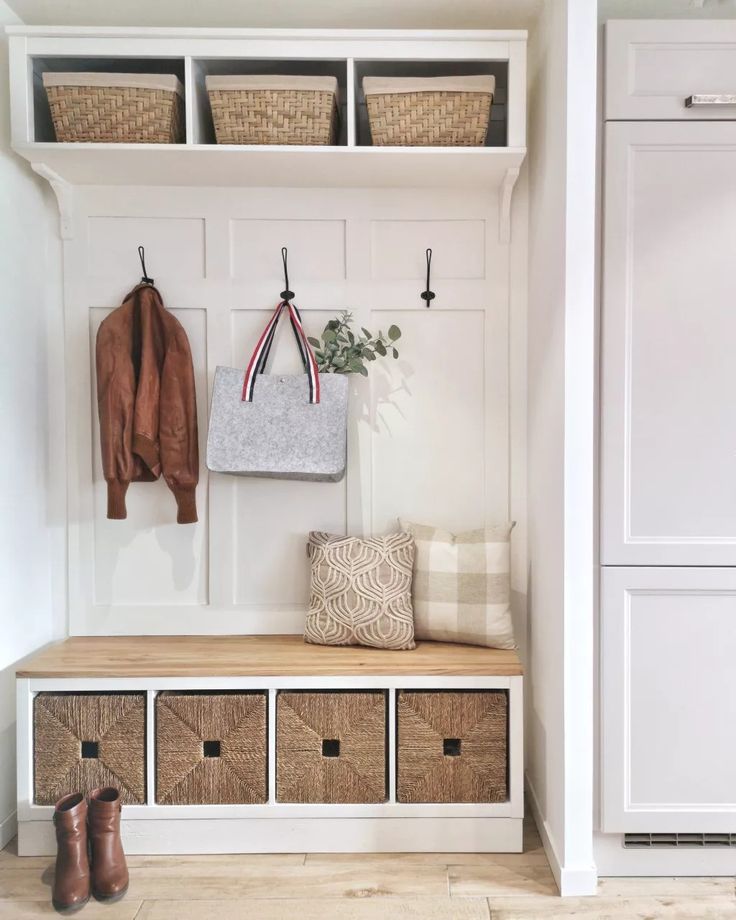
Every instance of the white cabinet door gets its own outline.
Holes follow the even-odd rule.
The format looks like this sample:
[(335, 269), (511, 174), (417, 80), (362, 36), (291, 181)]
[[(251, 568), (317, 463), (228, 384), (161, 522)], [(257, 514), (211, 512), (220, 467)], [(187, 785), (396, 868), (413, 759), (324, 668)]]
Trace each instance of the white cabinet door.
[[(610, 20), (606, 25), (605, 117), (609, 120), (629, 119), (706, 120), (733, 120), (736, 116), (736, 106), (733, 101), (736, 94), (736, 21)], [(688, 106), (688, 97), (696, 97)]]
[(735, 832), (736, 822), (736, 570), (724, 568), (679, 568), (609, 567), (602, 570), (601, 599), (602, 791), (602, 829), (606, 832)]
[(606, 565), (736, 565), (736, 123), (609, 123), (606, 127), (605, 201), (602, 330), (601, 562)]

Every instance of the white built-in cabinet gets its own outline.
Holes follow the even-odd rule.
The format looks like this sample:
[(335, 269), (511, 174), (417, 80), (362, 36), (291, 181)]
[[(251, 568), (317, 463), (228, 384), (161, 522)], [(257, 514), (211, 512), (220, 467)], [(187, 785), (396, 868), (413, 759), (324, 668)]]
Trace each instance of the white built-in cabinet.
[[(602, 829), (607, 832), (736, 832), (736, 694), (733, 681), (736, 636), (736, 23), (642, 22), (609, 22), (607, 32), (602, 321), (601, 528), (601, 753)], [(701, 104), (688, 105), (688, 96), (709, 95)]]
[[(526, 115), (526, 32), (309, 31), (9, 27), (12, 142), (15, 151), (50, 182), (58, 198), (64, 262), (64, 368), (66, 445), (55, 445), (59, 462), (66, 460), (69, 628), (72, 635), (299, 633), (303, 628), (309, 572), (304, 540), (311, 529), (357, 534), (395, 531), (399, 516), (461, 531), (517, 517), (515, 547), (522, 546), (524, 522), (510, 504), (510, 470), (516, 455), (510, 432), (512, 324), (522, 323), (525, 292), (525, 233), (523, 211), (512, 235), (512, 193), (524, 159)], [(368, 380), (351, 378), (347, 476), (339, 483), (307, 483), (210, 474), (203, 463), (212, 380), (218, 364), (243, 370), (284, 286), (281, 247), (288, 247), (290, 283), (309, 335), (317, 335), (338, 311), (351, 310), (358, 328), (402, 328), (398, 361), (375, 362)], [(196, 385), (201, 457), (197, 525), (177, 526), (172, 496), (162, 481), (130, 487), (127, 521), (107, 521), (97, 422), (94, 346), (98, 326), (140, 278), (139, 244), (166, 305), (183, 324), (191, 344)], [(56, 143), (41, 80), (45, 70), (176, 72), (185, 92), (186, 138), (182, 145)], [(203, 77), (210, 73), (333, 73), (340, 86), (342, 132), (335, 147), (216, 145)], [(428, 75), (462, 73), (493, 73), (497, 81), (487, 146), (468, 149), (370, 146), (361, 79), (367, 74)], [(271, 370), (275, 373), (299, 372), (299, 355), (287, 329), (278, 333)], [(424, 300), (427, 248), (432, 248), (431, 308)]]
[(603, 324), (604, 378), (602, 562), (607, 565), (736, 565), (736, 190), (736, 122), (687, 123), (626, 121), (606, 124), (605, 267)]

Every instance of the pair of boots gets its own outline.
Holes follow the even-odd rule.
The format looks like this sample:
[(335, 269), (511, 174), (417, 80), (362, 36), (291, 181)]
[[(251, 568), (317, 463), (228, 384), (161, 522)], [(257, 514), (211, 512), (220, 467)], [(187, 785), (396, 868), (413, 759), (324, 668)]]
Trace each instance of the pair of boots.
[(88, 802), (81, 792), (65, 796), (56, 803), (53, 820), (55, 825), (57, 844), (56, 870), (52, 893), (52, 906), (61, 913), (69, 913), (84, 907), (92, 893), (98, 901), (114, 902), (123, 897), (127, 890), (129, 878), (120, 836), (121, 801), (119, 791), (111, 786), (91, 791)]

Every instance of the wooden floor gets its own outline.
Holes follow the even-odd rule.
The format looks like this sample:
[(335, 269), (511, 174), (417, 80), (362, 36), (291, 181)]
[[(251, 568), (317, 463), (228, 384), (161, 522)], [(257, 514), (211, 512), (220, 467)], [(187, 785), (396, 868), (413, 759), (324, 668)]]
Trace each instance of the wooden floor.
[[(490, 920), (730, 920), (736, 919), (736, 892), (733, 878), (684, 879), (603, 879), (598, 898), (560, 900), (535, 827), (529, 822), (525, 829), (525, 853), (502, 855), (466, 854), (346, 855), (180, 856), (130, 857), (131, 883), (127, 897), (116, 905), (89, 904), (77, 915), (85, 920), (294, 920)], [(0, 854), (0, 920), (22, 920), (55, 916), (49, 902), (53, 865), (49, 858), (18, 858), (13, 843)]]

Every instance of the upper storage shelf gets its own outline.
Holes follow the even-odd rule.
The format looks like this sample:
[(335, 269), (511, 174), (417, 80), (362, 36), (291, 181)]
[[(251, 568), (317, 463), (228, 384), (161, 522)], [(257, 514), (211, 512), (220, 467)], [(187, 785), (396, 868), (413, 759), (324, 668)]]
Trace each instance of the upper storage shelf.
[[(510, 190), (525, 154), (526, 86), (526, 32), (468, 32), (231, 30), (10, 27), (10, 81), (13, 148), (50, 180), (75, 185), (142, 185), (371, 187), (493, 187)], [(57, 143), (42, 74), (65, 71), (175, 74), (183, 86), (185, 127), (183, 144)], [(339, 128), (334, 146), (217, 145), (206, 86), (207, 76), (251, 74), (329, 76), (338, 80)], [(362, 84), (365, 76), (465, 76), (480, 74), (494, 76), (495, 89), (485, 147), (373, 147)]]

